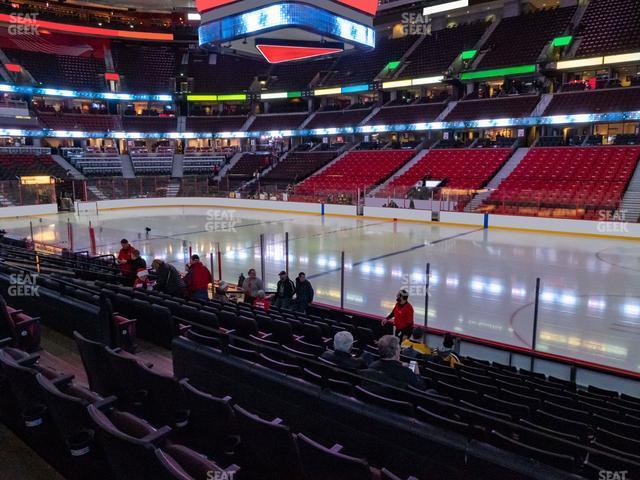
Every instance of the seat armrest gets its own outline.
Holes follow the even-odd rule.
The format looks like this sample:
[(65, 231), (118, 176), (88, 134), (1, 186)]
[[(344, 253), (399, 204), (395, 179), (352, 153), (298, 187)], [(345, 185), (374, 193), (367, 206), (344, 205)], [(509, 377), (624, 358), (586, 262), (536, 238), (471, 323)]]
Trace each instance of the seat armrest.
[(40, 319), (40, 317), (33, 317), (31, 318), (22, 320), (18, 322), (16, 322), (16, 327), (23, 328), (25, 328), (31, 326), (31, 325), (39, 323)]
[(32, 367), (40, 360), (40, 356), (36, 354), (32, 354), (22, 359), (17, 360), (16, 363), (21, 366), (26, 367)]
[(108, 409), (114, 406), (115, 403), (117, 402), (118, 398), (114, 396), (109, 396), (94, 403), (93, 405), (99, 410), (103, 411)]
[(73, 375), (67, 375), (63, 374), (57, 378), (52, 380), (52, 382), (58, 389), (67, 387), (74, 379), (76, 377)]
[(141, 439), (142, 441), (150, 443), (154, 445), (154, 446), (158, 446), (164, 442), (172, 430), (169, 426), (164, 426), (159, 429), (149, 434)]

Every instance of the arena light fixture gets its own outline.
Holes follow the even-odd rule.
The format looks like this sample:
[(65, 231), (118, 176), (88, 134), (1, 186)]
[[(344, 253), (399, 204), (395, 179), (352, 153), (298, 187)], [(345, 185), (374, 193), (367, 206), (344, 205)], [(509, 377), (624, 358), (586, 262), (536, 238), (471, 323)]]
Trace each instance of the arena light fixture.
[(367, 84), (362, 84), (360, 85), (356, 85), (344, 87), (341, 88), (341, 93), (345, 94), (361, 92), (365, 92), (369, 90), (369, 85)]
[(342, 93), (342, 89), (339, 87), (335, 88), (319, 89), (314, 90), (314, 96), (315, 96), (337, 95)]
[(217, 95), (218, 101), (246, 101), (248, 95), (244, 94), (227, 94), (225, 95)]
[(536, 65), (521, 65), (523, 66), (518, 66), (495, 69), (461, 73), (460, 79), (463, 81), (478, 79), (502, 77), (514, 75), (522, 75), (536, 72)]
[(557, 62), (556, 67), (559, 70), (582, 68), (603, 65), (603, 57), (594, 57), (592, 58), (579, 59), (562, 61)]
[(385, 89), (390, 89), (408, 87), (412, 86), (412, 82), (409, 78), (409, 80), (399, 80), (387, 82), (382, 83), (382, 88)]
[(197, 94), (193, 95), (187, 95), (187, 100), (190, 101), (214, 101), (214, 102), (218, 100), (218, 96), (216, 95), (212, 95)]
[(261, 96), (261, 100), (269, 100), (280, 99), (284, 99), (288, 98), (288, 92), (279, 92), (277, 93), (262, 93)]
[(467, 50), (462, 52), (461, 55), (461, 59), (464, 60), (468, 60), (472, 59), (477, 55), (478, 51), (473, 49), (471, 50)]
[(428, 16), (460, 8), (464, 8), (469, 6), (469, 0), (458, 0), (450, 2), (443, 3), (426, 7), (423, 10), (423, 15)]
[(187, 15), (187, 20), (190, 21), (199, 21), (201, 20), (201, 16), (200, 13), (193, 12), (189, 12)]
[(411, 81), (412, 86), (418, 86), (423, 85), (436, 84), (442, 82), (444, 78), (443, 76), (435, 76), (431, 77), (425, 77), (421, 78), (413, 79)]
[(622, 54), (605, 56), (603, 63), (606, 64), (619, 63), (636, 62), (640, 61), (640, 52), (635, 52), (633, 53)]
[(552, 46), (555, 47), (563, 47), (569, 45), (572, 41), (574, 36), (568, 35), (565, 36), (557, 37), (552, 41)]

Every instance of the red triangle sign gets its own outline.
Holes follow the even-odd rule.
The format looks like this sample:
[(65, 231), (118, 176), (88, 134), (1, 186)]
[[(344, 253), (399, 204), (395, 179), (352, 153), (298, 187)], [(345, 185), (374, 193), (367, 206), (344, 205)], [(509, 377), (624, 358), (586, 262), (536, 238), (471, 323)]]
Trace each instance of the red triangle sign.
[(341, 52), (344, 50), (337, 48), (311, 47), (303, 46), (266, 45), (256, 45), (256, 47), (266, 59), (269, 63), (279, 63), (312, 58)]

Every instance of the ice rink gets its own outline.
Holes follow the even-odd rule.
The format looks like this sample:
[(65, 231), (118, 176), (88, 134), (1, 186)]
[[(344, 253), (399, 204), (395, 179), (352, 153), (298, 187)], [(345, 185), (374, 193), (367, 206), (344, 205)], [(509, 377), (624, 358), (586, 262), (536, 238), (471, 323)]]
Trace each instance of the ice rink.
[[(425, 322), (425, 265), (430, 262), (429, 327), (528, 348), (532, 343), (536, 276), (541, 278), (541, 288), (537, 350), (632, 371), (640, 372), (640, 242), (597, 238), (440, 225), (256, 211), (195, 208), (152, 208), (103, 213), (97, 216), (62, 215), (33, 220), (35, 239), (66, 246), (68, 241), (68, 221), (73, 224), (75, 251), (89, 250), (89, 221), (95, 228), (98, 253), (116, 253), (123, 236), (142, 252), (148, 263), (155, 257), (166, 258), (182, 271), (189, 246), (209, 263), (209, 256), (218, 242), (222, 253), (223, 280), (235, 283), (240, 273), (254, 267), (260, 272), (260, 233), (265, 235), (265, 276), (269, 289), (274, 289), (278, 272), (285, 267), (285, 232), (289, 232), (289, 270), (292, 278), (300, 271), (306, 272), (315, 289), (317, 302), (340, 306), (340, 252), (345, 251), (345, 308), (380, 315), (387, 315), (400, 288), (409, 288), (418, 323)], [(10, 234), (30, 237), (29, 220), (5, 221), (0, 224)], [(145, 227), (152, 229), (147, 237)]]

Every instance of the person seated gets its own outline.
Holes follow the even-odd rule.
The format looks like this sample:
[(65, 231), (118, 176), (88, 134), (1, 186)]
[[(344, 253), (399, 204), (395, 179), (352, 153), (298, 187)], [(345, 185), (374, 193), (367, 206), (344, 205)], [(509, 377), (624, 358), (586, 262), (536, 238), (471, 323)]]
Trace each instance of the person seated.
[(417, 364), (414, 372), (400, 361), (400, 341), (396, 336), (390, 335), (385, 335), (378, 340), (378, 348), (380, 359), (372, 363), (362, 374), (373, 382), (364, 382), (363, 387), (372, 392), (382, 394), (388, 393), (390, 389), (385, 386), (386, 385), (402, 389), (406, 389), (409, 385), (418, 389), (425, 390), (426, 386), (419, 374), (419, 370)]
[(367, 368), (367, 363), (363, 358), (355, 357), (351, 352), (354, 343), (354, 339), (351, 333), (347, 331), (339, 331), (334, 337), (333, 341), (334, 351), (328, 350), (322, 353), (321, 358), (341, 368), (349, 370), (358, 370)]
[(219, 301), (223, 303), (226, 303), (231, 301), (227, 295), (229, 284), (224, 281), (220, 281), (218, 285), (215, 289), (215, 292), (213, 296), (213, 300)]
[(401, 345), (401, 353), (409, 357), (418, 358), (432, 355), (432, 350), (423, 342), (424, 334), (424, 330), (418, 327), (415, 327), (412, 332), (412, 336), (404, 340)]
[(463, 364), (459, 358), (460, 344), (459, 339), (448, 333), (446, 333), (443, 339), (443, 344), (441, 348), (436, 350), (437, 358), (443, 363), (453, 367)]
[(264, 310), (266, 312), (270, 311), (270, 305), (271, 307), (270, 301), (267, 297), (264, 290), (259, 290), (256, 297), (253, 302), (253, 308)]

